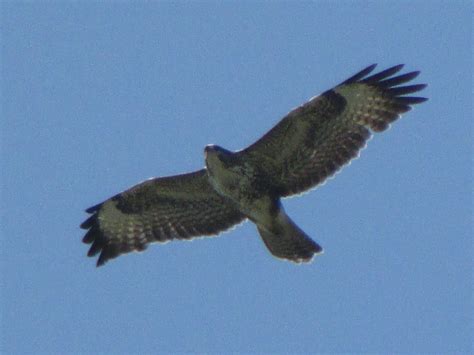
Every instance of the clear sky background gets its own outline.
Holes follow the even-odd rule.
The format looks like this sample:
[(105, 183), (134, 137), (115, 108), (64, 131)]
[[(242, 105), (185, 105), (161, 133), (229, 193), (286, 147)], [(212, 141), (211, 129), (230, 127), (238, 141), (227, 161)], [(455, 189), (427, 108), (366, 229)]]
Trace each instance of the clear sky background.
[[(205, 2), (2, 2), (1, 8), (1, 318), (1, 351), (5, 353), (128, 352), (350, 352), (472, 352), (473, 269), (472, 218), (472, 2), (385, 2)], [(430, 84), (422, 94), (430, 99), (397, 121), (390, 130), (374, 137), (361, 157), (318, 190), (283, 202), (290, 217), (325, 248), (325, 254), (308, 265), (296, 265), (275, 259), (267, 252), (253, 224), (247, 223), (220, 237), (150, 246), (145, 253), (122, 256), (97, 270), (94, 259), (88, 258), (79, 225), (87, 216), (83, 210), (149, 177), (169, 175), (200, 169), (203, 165), (203, 147), (210, 142), (237, 150), (256, 140), (291, 109), (375, 62), (379, 69), (406, 62), (406, 71), (422, 70), (416, 82)]]

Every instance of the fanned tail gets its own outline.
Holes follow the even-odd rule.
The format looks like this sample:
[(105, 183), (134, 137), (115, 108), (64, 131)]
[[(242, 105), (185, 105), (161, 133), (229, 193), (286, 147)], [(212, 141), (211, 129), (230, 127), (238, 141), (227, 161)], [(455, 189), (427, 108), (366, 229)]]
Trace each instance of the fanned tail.
[(292, 261), (297, 263), (310, 262), (314, 256), (323, 253), (322, 247), (314, 241), (293, 222), (286, 214), (282, 208), (280, 208), (270, 227), (266, 227), (261, 225), (256, 226), (266, 246), (272, 254), (276, 257)]

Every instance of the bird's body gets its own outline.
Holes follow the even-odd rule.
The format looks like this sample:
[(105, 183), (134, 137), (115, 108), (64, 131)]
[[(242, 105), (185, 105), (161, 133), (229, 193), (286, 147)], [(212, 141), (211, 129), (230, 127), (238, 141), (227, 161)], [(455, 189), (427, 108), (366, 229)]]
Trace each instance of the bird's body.
[(371, 131), (378, 132), (384, 130), (403, 113), (409, 110), (411, 105), (423, 102), (425, 98), (404, 96), (423, 89), (425, 84), (398, 86), (417, 77), (418, 71), (393, 77), (403, 66), (396, 66), (371, 76), (366, 76), (374, 69), (373, 65), (356, 74), (339, 85), (293, 110), (259, 140), (243, 150), (232, 152), (215, 145), (205, 147), (205, 168), (192, 173), (148, 180), (86, 211), (93, 215), (80, 226), (89, 230), (84, 239), (84, 243), (93, 243), (87, 255), (92, 256), (100, 252), (97, 264), (101, 265), (109, 259), (130, 251), (142, 251), (150, 242), (162, 242), (174, 239), (187, 239), (204, 235), (215, 235), (246, 219), (254, 222), (265, 244), (274, 256), (296, 262), (307, 262), (322, 251), (321, 247), (304, 233), (286, 214), (281, 204), (281, 198), (301, 193), (319, 184), (356, 156), (371, 135)]
[(205, 148), (205, 161), (210, 183), (217, 193), (231, 200), (239, 211), (256, 225), (263, 240), (272, 253), (276, 256), (298, 262), (310, 260), (314, 254), (322, 252), (322, 248), (297, 227), (286, 214), (281, 205), (279, 196), (273, 184), (268, 182), (275, 178), (264, 169), (242, 152), (230, 152), (218, 146), (211, 145)]
[(271, 186), (264, 182), (268, 179), (263, 172), (259, 171), (260, 169), (249, 161), (244, 160), (237, 154), (214, 145), (205, 147), (205, 159), (209, 182), (216, 192), (234, 202), (241, 212), (251, 219), (258, 219), (258, 214), (264, 207), (269, 205), (272, 198)]

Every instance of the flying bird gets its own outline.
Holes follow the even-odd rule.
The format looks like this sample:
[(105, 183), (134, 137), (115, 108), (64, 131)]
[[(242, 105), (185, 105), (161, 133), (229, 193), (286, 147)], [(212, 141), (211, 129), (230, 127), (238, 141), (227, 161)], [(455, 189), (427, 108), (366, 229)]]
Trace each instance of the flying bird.
[(205, 167), (200, 170), (180, 175), (149, 179), (86, 210), (91, 215), (80, 227), (87, 230), (83, 243), (91, 244), (88, 256), (98, 255), (97, 266), (103, 265), (110, 259), (132, 251), (143, 251), (150, 243), (192, 239), (199, 236), (212, 236), (246, 220), (253, 222), (269, 252), (276, 257), (298, 263), (311, 261), (315, 255), (322, 253), (323, 248), (297, 226), (286, 213), (280, 199), (302, 193), (320, 184), (357, 156), (373, 132), (385, 131), (401, 114), (410, 110), (412, 105), (427, 101), (424, 97), (406, 96), (426, 88), (426, 84), (403, 85), (418, 76), (418, 71), (397, 75), (404, 65), (398, 65), (372, 75), (375, 64), (364, 69), (338, 85), (289, 112), (280, 122), (249, 147), (233, 152), (216, 145), (209, 145), (204, 148)]

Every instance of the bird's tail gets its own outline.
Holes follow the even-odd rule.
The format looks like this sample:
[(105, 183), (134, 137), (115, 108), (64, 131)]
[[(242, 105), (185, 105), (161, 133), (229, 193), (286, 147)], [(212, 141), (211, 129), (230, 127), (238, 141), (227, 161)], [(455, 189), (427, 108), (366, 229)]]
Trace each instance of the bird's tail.
[(266, 246), (274, 256), (292, 261), (297, 263), (306, 262), (310, 262), (314, 256), (323, 252), (322, 247), (315, 242), (300, 229), (286, 214), (282, 207), (272, 221), (269, 227), (261, 225), (257, 225), (258, 230)]

